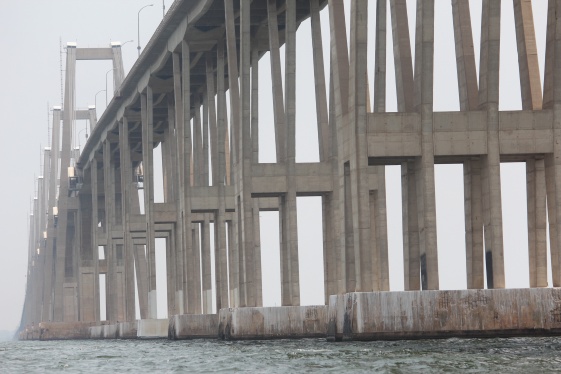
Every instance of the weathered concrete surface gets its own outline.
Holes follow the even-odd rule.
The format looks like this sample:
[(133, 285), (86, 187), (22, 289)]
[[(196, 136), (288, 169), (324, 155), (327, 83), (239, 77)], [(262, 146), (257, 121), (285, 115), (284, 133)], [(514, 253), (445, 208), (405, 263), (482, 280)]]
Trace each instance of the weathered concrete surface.
[(103, 337), (106, 339), (115, 339), (119, 337), (118, 334), (118, 324), (103, 325)]
[(456, 337), (490, 337), (532, 335), (561, 335), (561, 288), (534, 288), (529, 289), (460, 290), (456, 291), (414, 291), (392, 292), (352, 293), (330, 296), (327, 337), (329, 341), (350, 340), (369, 340)]
[(137, 337), (142, 339), (163, 338), (168, 338), (168, 327), (169, 323), (167, 319), (142, 319), (138, 320)]
[(95, 326), (97, 322), (41, 322), (38, 327), (35, 327), (32, 336), (34, 340), (67, 340), (90, 339), (90, 327)]
[(138, 321), (134, 321), (132, 322), (122, 322), (118, 324), (118, 338), (123, 339), (136, 339), (137, 337), (137, 331)]
[(104, 339), (104, 326), (102, 325), (98, 325), (100, 326), (93, 326), (89, 328), (90, 338), (93, 339)]
[(224, 308), (219, 311), (219, 336), (224, 339), (231, 340), (272, 339), (292, 339), (303, 338), (326, 337), (327, 306), (304, 306), (268, 307)]
[(173, 340), (186, 339), (198, 339), (202, 338), (211, 339), (215, 339), (219, 337), (218, 324), (218, 314), (208, 314), (200, 315), (184, 314), (182, 315), (174, 315), (169, 318), (168, 338)]

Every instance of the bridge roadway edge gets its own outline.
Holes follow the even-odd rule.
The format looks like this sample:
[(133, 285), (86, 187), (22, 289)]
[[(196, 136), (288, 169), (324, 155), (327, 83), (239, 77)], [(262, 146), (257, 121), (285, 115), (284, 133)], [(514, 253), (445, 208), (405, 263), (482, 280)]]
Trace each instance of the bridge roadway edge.
[(43, 322), (20, 333), (19, 340), (55, 340), (165, 338), (174, 340), (197, 339), (252, 340), (324, 338), (328, 341), (424, 339), (432, 338), (469, 338), (561, 335), (561, 288), (532, 288), (528, 289), (498, 289), (372, 292), (364, 293), (350, 293), (330, 296), (329, 305), (305, 306), (222, 308), (218, 314), (194, 315), (185, 314), (172, 316), (167, 320), (141, 320), (110, 325), (106, 323), (63, 323)]

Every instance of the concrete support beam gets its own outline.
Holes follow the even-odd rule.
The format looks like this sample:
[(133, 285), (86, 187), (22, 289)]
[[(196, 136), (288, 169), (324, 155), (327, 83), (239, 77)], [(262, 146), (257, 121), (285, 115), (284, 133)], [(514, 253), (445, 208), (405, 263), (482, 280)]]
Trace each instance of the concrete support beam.
[(148, 311), (148, 318), (156, 318), (157, 310), (157, 301), (155, 255), (154, 207), (154, 181), (153, 158), (153, 98), (152, 89), (148, 86), (145, 92), (141, 93), (142, 140), (142, 162), (144, 174), (144, 208), (146, 224), (146, 248), (148, 287), (147, 291)]
[(487, 154), (481, 157), (483, 217), (485, 241), (485, 257), (487, 281), (487, 288), (505, 288), (503, 244), (500, 167), (499, 140), (498, 132), (499, 128), (498, 114), (499, 94), (499, 67), (500, 45), (500, 2), (485, 0), (482, 7), (481, 40), (479, 91), (479, 109), (487, 111)]

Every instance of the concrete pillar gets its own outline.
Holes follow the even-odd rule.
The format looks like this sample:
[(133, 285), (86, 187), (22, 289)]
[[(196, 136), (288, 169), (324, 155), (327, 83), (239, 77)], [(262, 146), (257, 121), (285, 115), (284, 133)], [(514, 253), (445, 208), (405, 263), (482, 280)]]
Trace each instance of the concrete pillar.
[(481, 162), (482, 182), (483, 190), (482, 195), (485, 244), (485, 257), (488, 288), (505, 288), (503, 244), (502, 221), (499, 138), (499, 118), (498, 113), (499, 91), (500, 24), (500, 2), (484, 0), (482, 8), (482, 22), (480, 64), (479, 109), (487, 111), (487, 154), (482, 156)]
[(228, 271), (229, 285), (229, 304), (231, 308), (239, 307), (239, 257), (236, 242), (234, 237), (236, 229), (235, 221), (227, 221), (228, 239), (228, 265), (229, 273)]
[[(526, 162), (527, 188), (527, 202), (528, 222), (529, 274), (531, 287), (547, 287), (547, 249), (546, 226), (546, 202), (545, 169), (543, 158), (535, 159), (531, 158)], [(523, 110), (542, 110), (542, 92), (534, 27), (531, 1), (525, 0), (514, 0), (514, 7), (521, 91)]]
[(398, 110), (400, 112), (409, 112), (413, 111), (414, 100), (412, 60), (410, 44), (410, 39), (407, 10), (407, 5), (405, 0), (390, 0), (390, 5), (392, 25), (392, 35), (393, 43), (396, 87)]
[(350, 198), (349, 187), (350, 168), (343, 160), (344, 141), (343, 134), (344, 121), (349, 108), (348, 102), (349, 92), (349, 64), (346, 31), (343, 2), (333, 2), (328, 3), (329, 8), (331, 40), (331, 89), (333, 102), (330, 106), (330, 119), (332, 131), (332, 149), (336, 149), (332, 155), (333, 159), (333, 171), (338, 177), (334, 182), (334, 186), (340, 186), (333, 195), (337, 202), (337, 208), (339, 218), (336, 222), (338, 226), (337, 230), (339, 241), (335, 244), (339, 247), (335, 249), (338, 254), (337, 268), (338, 288), (339, 292), (351, 292), (355, 291), (354, 253), (352, 237), (352, 219), (350, 219)]
[[(375, 223), (376, 229), (376, 241), (377, 255), (373, 260), (374, 267), (378, 285), (378, 290), (389, 290), (389, 269), (388, 248), (387, 223), (385, 166), (375, 166), (369, 170), (376, 175), (377, 182), (376, 189), (370, 193), (374, 195), (371, 201), (371, 209), (374, 204), (376, 208), (371, 211), (372, 216), (370, 221)], [(377, 0), (376, 7), (376, 31), (375, 48), (376, 54), (375, 58), (374, 103), (374, 112), (386, 112), (386, 72), (387, 2), (386, 0)], [(368, 104), (371, 102), (368, 98)]]
[(201, 252), (200, 229), (200, 223), (192, 223), (192, 252), (193, 256), (191, 260), (193, 265), (191, 269), (192, 277), (192, 282), (190, 288), (190, 292), (192, 292), (193, 312), (192, 314), (201, 314), (201, 272), (200, 268), (201, 264)]
[(217, 150), (217, 179), (212, 182), (218, 186), (219, 198), (219, 205), (215, 215), (215, 266), (216, 288), (216, 307), (217, 311), (229, 305), (228, 293), (228, 272), (226, 234), (225, 211), (225, 185), (227, 181), (226, 147), (225, 142), (227, 138), (226, 113), (225, 81), (224, 68), (224, 47), (223, 42), (219, 39), (217, 50), (217, 133), (215, 146)]
[(119, 125), (119, 137), (121, 184), (121, 199), (123, 238), (124, 275), (125, 279), (124, 284), (125, 306), (125, 321), (130, 322), (136, 320), (135, 301), (134, 268), (133, 242), (130, 233), (131, 205), (132, 195), (136, 192), (133, 188), (133, 176), (129, 137), (129, 126), (127, 118), (124, 116)]
[(176, 169), (177, 188), (176, 201), (178, 205), (178, 220), (176, 226), (176, 287), (176, 310), (179, 315), (185, 313), (185, 267), (184, 225), (185, 215), (185, 192), (188, 188), (184, 185), (185, 179), (185, 162), (184, 139), (185, 133), (184, 126), (185, 122), (184, 117), (182, 89), (182, 81), (180, 59), (179, 53), (173, 52), (172, 56), (174, 91), (174, 117), (177, 162)]
[[(402, 163), (402, 208), (403, 230), (404, 272), (404, 284), (406, 290), (420, 290), (419, 230), (417, 212), (416, 181), (415, 169), (412, 161)], [(392, 25), (392, 32), (397, 100), (398, 112), (412, 112), (414, 103), (413, 74), (407, 7), (405, 0), (390, 0), (390, 5)]]
[(327, 95), (325, 81), (325, 76), (321, 27), (319, 8), (319, 0), (310, 0), (311, 29), (312, 39), (312, 46), (314, 70), (315, 94), (318, 137), (319, 155), (320, 163), (329, 160), (329, 140), (330, 136), (329, 131), (329, 125), (327, 103)]
[(259, 65), (260, 51), (255, 48), (251, 52), (251, 129), (252, 151), (252, 162), (255, 164), (259, 163)]
[(300, 305), (299, 268), (298, 249), (297, 210), (296, 198), (295, 162), (296, 151), (295, 147), (296, 139), (296, 124), (295, 120), (296, 110), (296, 7), (295, 0), (288, 0), (286, 3), (287, 7), (285, 15), (286, 19), (285, 38), (285, 93), (286, 147), (285, 152), (286, 156), (287, 192), (282, 204), (283, 212), (281, 256), (281, 261), (287, 261), (286, 265), (281, 265), (282, 268), (288, 270), (281, 274), (281, 295), (282, 305), (296, 306)]
[(285, 144), (286, 130), (285, 126), (286, 122), (284, 107), (282, 78), (280, 62), (280, 47), (278, 31), (277, 9), (276, 0), (267, 0), (268, 27), (269, 35), (269, 44), (271, 71), (272, 92), (275, 135), (277, 162), (284, 162), (286, 157), (285, 150)]
[(116, 260), (115, 247), (112, 238), (111, 231), (115, 224), (114, 215), (114, 203), (115, 199), (113, 173), (113, 164), (111, 160), (111, 145), (108, 139), (103, 144), (103, 175), (104, 215), (103, 228), (106, 242), (105, 249), (105, 257), (107, 265), (106, 286), (106, 298), (107, 320), (114, 323), (117, 319), (117, 310), (116, 305), (117, 301), (116, 276)]
[(146, 250), (148, 277), (148, 318), (156, 318), (157, 312), (157, 300), (155, 258), (155, 235), (154, 212), (154, 186), (153, 153), (153, 97), (151, 87), (147, 86), (146, 91), (141, 94), (142, 143), (142, 161), (144, 173), (144, 208), (146, 224)]
[(192, 155), (193, 159), (194, 186), (201, 186), (205, 185), (203, 181), (203, 159), (204, 157), (202, 147), (203, 139), (202, 141), (201, 116), (201, 105), (199, 95), (195, 93), (194, 98), (194, 104), (193, 131), (193, 151)]
[(368, 160), (366, 135), (367, 131), (367, 43), (367, 17), (360, 17), (368, 12), (368, 2), (364, 0), (352, 0), (351, 7), (350, 47), (349, 69), (348, 126), (348, 138), (352, 145), (348, 151), (350, 178), (351, 210), (353, 230), (355, 272), (356, 276), (356, 291), (368, 292), (378, 288), (378, 284), (374, 284), (374, 279), (372, 265), (370, 208)]
[(549, 222), (550, 242), (551, 262), (553, 286), (557, 287), (561, 286), (561, 268), (560, 264), (561, 238), (561, 157), (561, 104), (561, 74), (557, 67), (561, 60), (561, 21), (557, 16), (561, 10), (560, 1), (550, 0), (548, 9), (547, 30), (543, 107), (553, 109), (553, 127), (554, 145), (553, 154), (545, 154), (545, 161), (548, 217)]
[(173, 230), (166, 232), (165, 245), (166, 243), (166, 279), (167, 293), (166, 297), (167, 303), (167, 308), (168, 318), (172, 316), (177, 314), (176, 310), (175, 291), (175, 274), (174, 263), (175, 259), (174, 253), (175, 249), (174, 236)]
[(68, 167), (70, 167), (73, 120), (75, 105), (74, 99), (75, 85), (76, 45), (67, 45), (67, 52), (65, 90), (65, 96), (61, 150), (58, 208), (59, 214), (56, 232), (57, 237), (54, 294), (54, 321), (77, 321), (78, 317), (77, 271), (74, 267), (75, 262), (73, 246), (73, 232), (68, 233), (68, 221), (74, 219), (74, 213), (68, 211), (69, 202), (68, 185)]
[[(481, 176), (479, 160), (473, 159), (464, 162), (464, 204), (466, 239), (466, 264), (467, 288), (484, 288), (483, 257), (483, 233), (481, 203)], [(469, 5), (467, 2), (453, 0), (452, 2), (456, 55), (460, 107), (461, 111), (477, 110), (478, 102), (478, 92), (477, 81)]]
[(47, 237), (47, 242), (45, 254), (44, 291), (43, 314), (43, 321), (52, 321), (54, 310), (54, 290), (53, 286), (54, 274), (52, 271), (54, 259), (53, 258), (56, 245), (56, 230), (55, 223), (58, 219), (58, 216), (55, 220), (54, 211), (56, 204), (56, 196), (59, 166), (58, 166), (60, 143), (60, 130), (61, 112), (60, 107), (53, 107), (53, 118), (50, 162), (48, 206)]
[(203, 313), (208, 314), (212, 313), (212, 281), (211, 277), (210, 238), (210, 222), (209, 215), (205, 213), (205, 220), (201, 224), (201, 248), (202, 270), (202, 281)]

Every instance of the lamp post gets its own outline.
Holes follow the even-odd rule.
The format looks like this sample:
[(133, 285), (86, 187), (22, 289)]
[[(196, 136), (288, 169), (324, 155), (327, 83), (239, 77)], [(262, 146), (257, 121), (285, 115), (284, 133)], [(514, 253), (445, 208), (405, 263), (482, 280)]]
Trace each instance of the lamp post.
[(135, 41), (133, 40), (127, 40), (129, 41), (125, 41), (125, 42), (121, 44), (121, 49), (125, 44)]
[(78, 138), (79, 148), (81, 148), (80, 135), (82, 132), (86, 131), (85, 135), (86, 141), (88, 138), (88, 130), (86, 126), (85, 128), (81, 130), (78, 132), (78, 136), (77, 136)]
[(111, 69), (106, 72), (106, 76), (105, 80), (106, 86), (105, 90), (106, 96), (106, 108), (108, 104), (108, 96), (107, 91), (108, 93), (108, 87), (107, 83), (108, 73), (114, 71), (115, 69), (113, 68)]
[(102, 92), (106, 92), (106, 90), (100, 90), (95, 94), (94, 99), (94, 105), (96, 109), (96, 116), (97, 114), (97, 104), (96, 106), (97, 99), (97, 95)]
[(139, 19), (140, 13), (144, 8), (153, 6), (153, 4), (148, 4), (150, 5), (146, 5), (139, 9), (137, 16), (137, 44), (138, 56), (140, 56), (140, 52), (141, 48), (140, 46), (139, 25)]

